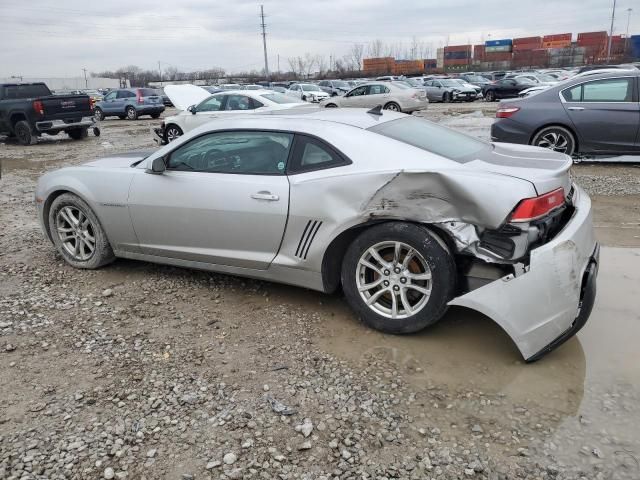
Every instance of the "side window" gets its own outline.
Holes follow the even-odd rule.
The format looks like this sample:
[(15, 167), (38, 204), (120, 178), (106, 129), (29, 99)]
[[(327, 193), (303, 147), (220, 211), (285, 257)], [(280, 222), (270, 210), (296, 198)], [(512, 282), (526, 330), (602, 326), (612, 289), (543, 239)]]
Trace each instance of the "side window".
[(117, 92), (117, 98), (119, 99), (126, 98), (128, 97), (127, 93), (129, 92), (122, 90), (121, 90)]
[(631, 78), (619, 78), (617, 79), (609, 79), (590, 82), (583, 84), (582, 99), (583, 102), (633, 102), (633, 83)]
[(350, 92), (349, 96), (362, 96), (367, 94), (367, 88), (366, 86), (363, 86), (356, 88)]
[(228, 95), (227, 101), (224, 109), (228, 111), (233, 110), (251, 110), (251, 105), (250, 98), (244, 95)]
[(387, 94), (390, 93), (390, 89), (389, 88), (385, 86), (384, 89), (383, 93)]
[(387, 86), (381, 85), (371, 85), (369, 88), (369, 95), (375, 95), (379, 94), (388, 93), (389, 90)]
[(297, 135), (295, 144), (292, 163), (289, 173), (293, 174), (316, 170), (342, 166), (352, 163), (329, 145), (315, 138), (302, 135)]
[(104, 100), (112, 100), (116, 98), (116, 93), (118, 93), (114, 91), (107, 94), (104, 98)]
[(582, 97), (582, 85), (579, 85), (562, 91), (562, 95), (565, 100), (569, 102), (577, 102), (581, 101)]
[(246, 174), (261, 175), (284, 175), (293, 138), (293, 134), (274, 132), (248, 131), (232, 131), (211, 133), (198, 137), (179, 147), (170, 154), (167, 164), (167, 169), (177, 171), (191, 171), (213, 173)]
[(250, 102), (249, 103), (250, 109), (255, 109), (260, 108), (264, 106), (264, 104), (253, 98), (249, 98)]
[(207, 99), (200, 103), (196, 108), (196, 112), (205, 112), (220, 111), (222, 107), (224, 96), (220, 95), (218, 96), (214, 96)]

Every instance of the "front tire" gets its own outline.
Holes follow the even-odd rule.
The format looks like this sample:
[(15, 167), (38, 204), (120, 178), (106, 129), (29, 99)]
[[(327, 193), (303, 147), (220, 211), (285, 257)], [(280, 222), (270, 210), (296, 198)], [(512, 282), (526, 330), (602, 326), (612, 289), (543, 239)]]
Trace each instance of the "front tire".
[(80, 140), (88, 137), (88, 128), (81, 128), (79, 129), (75, 129), (68, 131), (68, 134), (71, 139), (76, 140)]
[(105, 119), (105, 115), (101, 108), (97, 107), (96, 107), (94, 111), (94, 117), (97, 121), (101, 121)]
[(34, 145), (37, 141), (37, 137), (34, 133), (31, 127), (27, 121), (18, 121), (14, 127), (14, 132), (17, 139), (20, 144), (24, 146)]
[(179, 127), (175, 125), (170, 125), (168, 126), (167, 126), (164, 133), (165, 139), (166, 142), (169, 143), (176, 139), (182, 135), (183, 135), (183, 132), (180, 127)]
[(391, 222), (375, 226), (366, 230), (355, 239), (346, 252), (343, 262), (341, 276), (342, 285), (348, 303), (364, 323), (374, 329), (393, 334), (413, 333), (437, 322), (446, 312), (448, 302), (453, 296), (455, 290), (456, 272), (454, 260), (445, 243), (425, 227), (405, 222)]
[(569, 155), (576, 153), (577, 148), (577, 143), (575, 137), (572, 132), (565, 128), (560, 126), (552, 126), (541, 129), (533, 138), (531, 144), (537, 146)]
[(97, 217), (86, 202), (74, 194), (68, 193), (59, 196), (52, 203), (48, 215), (49, 229), (50, 235), (56, 248), (67, 263), (76, 268), (85, 269), (96, 269), (113, 261), (115, 256), (104, 231)]
[(136, 109), (134, 107), (130, 106), (128, 107), (125, 109), (126, 117), (128, 120), (136, 120), (138, 117), (138, 113)]
[(485, 95), (485, 101), (490, 102), (492, 102), (496, 100), (496, 97), (494, 92), (492, 91), (487, 91)]
[(448, 92), (444, 92), (442, 98), (442, 102), (445, 103), (449, 103), (452, 101), (452, 97), (450, 93)]
[(390, 102), (385, 105), (384, 105), (383, 109), (386, 110), (398, 112), (400, 112), (402, 111), (400, 106), (396, 103), (394, 102)]

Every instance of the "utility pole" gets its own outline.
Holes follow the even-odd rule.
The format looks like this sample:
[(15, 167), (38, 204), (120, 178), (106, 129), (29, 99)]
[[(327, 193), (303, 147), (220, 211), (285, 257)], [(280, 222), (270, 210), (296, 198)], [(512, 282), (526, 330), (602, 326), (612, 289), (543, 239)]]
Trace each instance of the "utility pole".
[(87, 70), (86, 68), (83, 68), (85, 83), (85, 88), (88, 88)]
[(625, 55), (627, 54), (628, 48), (629, 33), (630, 19), (633, 8), (629, 8), (627, 9), (628, 17), (625, 38)]
[(281, 55), (277, 54), (277, 71), (279, 75), (280, 72), (280, 56)]
[(162, 84), (162, 74), (161, 65), (161, 61), (158, 61), (159, 75), (160, 81)]
[(265, 19), (263, 5), (261, 5), (260, 8), (261, 25), (262, 31), (263, 43), (264, 55), (265, 71), (265, 75), (268, 82), (269, 79), (268, 56), (267, 56), (266, 33), (266, 25), (264, 19)]
[(613, 1), (613, 6), (611, 19), (611, 23), (608, 42), (607, 53), (607, 61), (610, 61), (611, 55), (612, 39), (614, 27), (614, 23), (616, 6), (616, 0)]

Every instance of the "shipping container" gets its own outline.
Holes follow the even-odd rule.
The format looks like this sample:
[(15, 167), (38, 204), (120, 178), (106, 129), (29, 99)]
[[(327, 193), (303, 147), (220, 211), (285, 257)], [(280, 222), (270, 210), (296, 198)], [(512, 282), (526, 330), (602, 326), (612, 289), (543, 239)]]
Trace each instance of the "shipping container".
[(455, 46), (448, 46), (444, 47), (444, 51), (446, 55), (447, 52), (471, 52), (473, 46), (469, 45), (457, 45)]
[(484, 59), (485, 61), (490, 62), (508, 61), (511, 60), (512, 56), (511, 52), (485, 52)]
[(424, 59), (424, 64), (425, 70), (437, 69), (437, 59)]
[(441, 47), (437, 49), (437, 59), (436, 57), (437, 63), (437, 68), (441, 69), (444, 68), (444, 48)]
[(467, 65), (470, 63), (470, 59), (449, 59), (445, 58), (444, 63), (444, 67), (455, 65)]
[(540, 43), (521, 44), (515, 45), (513, 46), (513, 50), (514, 52), (519, 51), (526, 51), (538, 49), (542, 48), (542, 42)]
[(511, 46), (512, 44), (512, 40), (510, 39), (503, 39), (499, 40), (489, 40), (485, 42), (485, 47), (490, 47), (507, 46)]
[(542, 48), (565, 48), (571, 46), (571, 40), (556, 40), (554, 41), (543, 41), (542, 46)]
[(539, 37), (527, 37), (515, 38), (514, 37), (513, 42), (514, 50), (516, 45), (538, 44), (542, 44), (542, 38), (538, 36)]
[(444, 59), (445, 61), (450, 60), (466, 60), (470, 58), (471, 56), (471, 52), (469, 51), (446, 51), (445, 49), (444, 55)]
[(632, 57), (636, 59), (640, 59), (640, 35), (634, 35), (630, 37), (630, 43), (631, 53)]
[(484, 45), (475, 45), (473, 49), (473, 56), (474, 60), (478, 60), (482, 61), (483, 58), (485, 53), (485, 49)]
[(511, 52), (512, 48), (512, 45), (502, 45), (500, 46), (485, 46), (485, 53), (506, 52)]
[(570, 33), (564, 33), (562, 34), (545, 35), (542, 39), (543, 42), (560, 41), (571, 41), (572, 39), (572, 34)]

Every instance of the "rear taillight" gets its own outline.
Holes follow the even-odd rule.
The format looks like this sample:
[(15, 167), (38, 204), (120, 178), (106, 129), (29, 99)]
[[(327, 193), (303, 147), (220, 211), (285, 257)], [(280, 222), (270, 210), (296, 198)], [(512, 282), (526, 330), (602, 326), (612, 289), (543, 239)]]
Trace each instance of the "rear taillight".
[(144, 103), (144, 100), (142, 96), (141, 90), (137, 90), (136, 95), (137, 103), (140, 104)]
[(508, 118), (510, 117), (520, 110), (520, 109), (521, 108), (517, 107), (507, 106), (509, 107), (502, 107), (497, 109), (496, 114), (496, 118)]
[(565, 202), (564, 191), (563, 187), (552, 191), (537, 197), (522, 200), (516, 207), (510, 219), (510, 222), (528, 222), (543, 217), (555, 209), (562, 206)]
[(44, 109), (43, 104), (41, 101), (37, 100), (33, 102), (33, 108), (37, 115), (44, 116)]
[(94, 98), (90, 97), (89, 100), (89, 106), (91, 111), (93, 111), (96, 103)]

